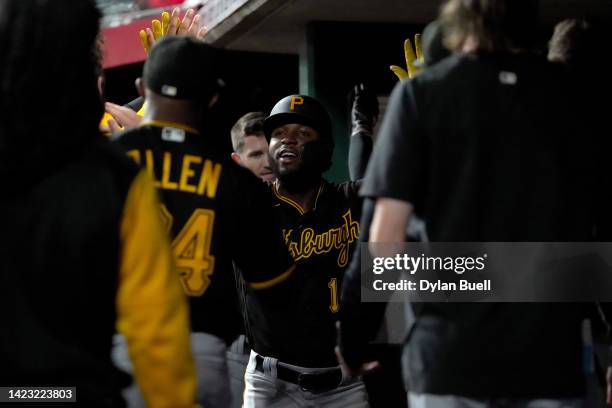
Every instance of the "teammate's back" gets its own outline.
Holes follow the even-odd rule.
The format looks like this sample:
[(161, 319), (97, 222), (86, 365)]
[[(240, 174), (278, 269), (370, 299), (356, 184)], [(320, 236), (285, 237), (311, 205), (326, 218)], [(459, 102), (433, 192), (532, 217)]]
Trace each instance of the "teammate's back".
[[(231, 340), (227, 331), (229, 309), (237, 303), (232, 262), (236, 261), (244, 274), (257, 281), (269, 275), (274, 277), (287, 269), (289, 257), (280, 232), (274, 224), (272, 195), (267, 186), (247, 170), (237, 165), (218, 149), (214, 135), (202, 130), (206, 128), (204, 121), (209, 120), (209, 108), (219, 90), (216, 77), (217, 50), (188, 37), (167, 37), (154, 46), (144, 67), (142, 80), (138, 80), (139, 92), (146, 97), (149, 107), (145, 114), (143, 126), (121, 134), (116, 141), (127, 153), (151, 175), (162, 199), (161, 212), (173, 241), (173, 248), (185, 292), (192, 298), (192, 321), (194, 330), (212, 333), (227, 340)], [(261, 253), (273, 251), (274, 256), (262, 261)], [(220, 308), (224, 313), (206, 313), (213, 308)]]
[[(232, 260), (249, 260), (253, 264), (265, 248), (254, 240), (259, 239), (266, 241), (265, 230), (272, 229), (264, 226), (266, 213), (270, 214), (273, 204), (271, 195), (266, 186), (249, 172), (233, 162), (196, 130), (174, 123), (151, 122), (121, 135), (117, 141), (135, 161), (144, 167), (152, 175), (162, 201), (161, 215), (173, 240), (173, 247), (183, 288), (190, 298), (192, 330), (213, 334), (230, 343), (243, 329), (238, 303)], [(264, 269), (276, 267), (272, 264), (259, 266)], [(246, 271), (254, 269), (249, 264)], [(209, 312), (218, 309), (218, 314)], [(274, 223), (270, 216), (267, 221)]]
[[(394, 89), (382, 127), (379, 147), (374, 153), (361, 194), (378, 199), (375, 212), (379, 218), (372, 226), (371, 242), (386, 242), (380, 231), (393, 231), (393, 225), (403, 226), (402, 221), (380, 228), (381, 217), (405, 213), (408, 203), (414, 206), (414, 214), (424, 217), (429, 239), (434, 242), (531, 242), (586, 241), (591, 238), (593, 223), (593, 169), (587, 152), (595, 152), (586, 134), (576, 144), (580, 124), (566, 99), (572, 92), (561, 72), (542, 58), (531, 53), (481, 49), (473, 52), (455, 54)], [(583, 392), (583, 374), (581, 366), (580, 326), (583, 310), (578, 303), (415, 303), (417, 322), (411, 331), (405, 367), (411, 392), (489, 398), (575, 397)], [(401, 210), (380, 210), (381, 206), (390, 205), (381, 198), (395, 200)]]
[[(225, 348), (243, 329), (233, 265), (234, 261), (242, 271), (242, 276), (252, 290), (266, 290), (283, 282), (292, 274), (291, 260), (279, 229), (274, 222), (271, 194), (263, 182), (215, 149), (214, 134), (202, 131), (205, 127), (204, 118), (209, 119), (209, 107), (214, 103), (218, 89), (215, 73), (216, 51), (208, 45), (187, 37), (165, 37), (153, 47), (145, 64), (142, 78), (137, 81), (140, 93), (146, 97), (147, 103), (143, 126), (118, 136), (117, 143), (151, 175), (162, 199), (161, 214), (173, 241), (172, 246), (184, 292), (189, 295), (191, 310), (192, 345), (197, 364), (199, 383), (198, 399), (202, 404), (213, 408), (230, 406), (230, 390)], [(281, 294), (272, 298), (281, 304), (288, 291)], [(137, 390), (128, 390), (134, 394), (138, 400)], [(270, 257), (261, 257), (262, 253), (269, 253)]]
[[(517, 55), (454, 55), (412, 80), (410, 96), (404, 91), (405, 98), (413, 97), (421, 107), (417, 113), (423, 137), (416, 140), (406, 138), (407, 143), (418, 144), (418, 148), (436, 153), (436, 160), (431, 162), (423, 158), (422, 163), (432, 164), (432, 172), (427, 180), (419, 180), (418, 188), (426, 189), (430, 185), (428, 200), (437, 204), (429, 207), (424, 201), (416, 201), (417, 211), (427, 206), (428, 228), (431, 239), (442, 241), (534, 241), (585, 240), (591, 232), (587, 219), (575, 215), (589, 216), (589, 202), (579, 197), (588, 197), (592, 186), (588, 179), (589, 165), (585, 161), (585, 152), (593, 146), (585, 136), (577, 144), (575, 138), (580, 132), (572, 107), (565, 101), (572, 96), (572, 86), (559, 87), (568, 81), (561, 70), (540, 57), (526, 53)], [(537, 223), (527, 221), (537, 219)]]

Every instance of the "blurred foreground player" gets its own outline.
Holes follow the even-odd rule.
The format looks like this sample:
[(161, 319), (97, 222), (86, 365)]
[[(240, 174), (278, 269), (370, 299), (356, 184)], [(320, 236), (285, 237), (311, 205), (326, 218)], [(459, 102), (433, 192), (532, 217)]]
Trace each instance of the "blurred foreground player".
[(358, 183), (332, 184), (322, 178), (322, 173), (329, 168), (334, 147), (330, 118), (324, 107), (316, 99), (303, 95), (291, 95), (278, 102), (264, 123), (264, 131), (269, 141), (270, 162), (276, 178), (272, 188), (276, 203), (274, 209), (288, 248), (296, 263), (290, 300), (284, 308), (272, 307), (251, 296), (247, 296), (247, 308), (250, 339), (253, 350), (245, 378), (244, 407), (300, 407), (304, 406), (339, 407), (368, 407), (367, 397), (363, 382), (344, 376), (334, 356), (335, 334), (335, 323), (339, 310), (339, 292), (345, 268), (359, 233), (360, 198), (356, 194)]
[[(612, 189), (604, 187), (611, 184), (612, 171), (610, 167), (609, 153), (612, 147), (612, 141), (607, 133), (600, 130), (607, 128), (608, 105), (601, 102), (602, 98), (610, 94), (612, 83), (605, 64), (601, 64), (601, 50), (607, 47), (607, 35), (605, 27), (596, 22), (583, 19), (567, 19), (557, 23), (549, 45), (548, 60), (564, 66), (573, 79), (572, 84), (581, 95), (573, 100), (581, 102), (574, 105), (578, 115), (581, 119), (586, 133), (597, 139), (598, 150), (592, 159), (598, 165), (594, 177), (598, 179), (598, 185), (603, 187), (597, 190), (597, 214), (607, 214), (612, 202)], [(594, 405), (602, 399), (600, 394), (607, 392), (608, 405), (612, 405), (612, 386), (605, 386), (607, 377), (612, 378), (612, 368), (610, 364), (609, 342), (612, 317), (612, 303), (599, 301), (591, 311), (590, 318), (592, 325), (593, 339), (596, 351), (593, 369), (599, 386), (595, 386), (593, 381), (588, 384), (587, 406)], [(609, 233), (612, 228), (599, 223), (598, 227), (600, 241), (610, 241)], [(602, 217), (603, 222), (609, 217)]]
[[(124, 407), (120, 392), (127, 379), (111, 364), (110, 353), (115, 324), (126, 337), (138, 380), (149, 407), (192, 407), (195, 401), (195, 371), (189, 348), (187, 304), (172, 266), (170, 249), (156, 210), (157, 202), (151, 180), (120, 152), (113, 149), (97, 130), (103, 108), (96, 84), (94, 48), (99, 15), (92, 1), (66, 0), (60, 9), (55, 1), (6, 0), (0, 3), (0, 47), (4, 60), (0, 69), (0, 171), (5, 176), (0, 208), (4, 218), (0, 248), (0, 386), (76, 386), (76, 407)], [(29, 106), (34, 98), (44, 107), (33, 120)], [(73, 118), (70, 128), (56, 119), (69, 116)], [(76, 116), (74, 100), (81, 101)]]
[[(138, 81), (139, 92), (146, 97), (148, 105), (142, 126), (121, 135), (116, 141), (151, 174), (162, 198), (161, 214), (173, 239), (173, 249), (184, 290), (189, 296), (191, 309), (192, 344), (198, 371), (198, 399), (207, 407), (228, 407), (231, 403), (226, 353), (227, 345), (243, 331), (232, 261), (240, 267), (248, 290), (258, 292), (253, 296), (266, 298), (289, 278), (293, 269), (291, 260), (273, 216), (273, 202), (265, 185), (247, 170), (239, 166), (216, 147), (215, 135), (204, 134), (205, 121), (210, 119), (209, 108), (214, 103), (218, 89), (215, 65), (219, 57), (215, 49), (193, 38), (175, 36), (162, 38), (152, 48), (143, 70), (143, 79)], [(282, 294), (274, 297), (281, 306), (284, 298)]]
[[(414, 214), (424, 217), (430, 241), (444, 242), (579, 242), (592, 240), (595, 218), (592, 208), (594, 166), (590, 163), (596, 150), (567, 101), (562, 86), (567, 80), (560, 70), (529, 51), (537, 28), (537, 1), (469, 0), (450, 0), (441, 15), (446, 45), (457, 53), (424, 71), (412, 80), (398, 84), (392, 94), (361, 193), (375, 200), (374, 211), (365, 211), (364, 220), (373, 216), (371, 223), (363, 221), (371, 243), (404, 242), (406, 224)], [(407, 377), (410, 407), (582, 407), (585, 389), (582, 362), (581, 322), (585, 312), (579, 303), (424, 303), (413, 305), (417, 321), (408, 338), (403, 361)], [(342, 322), (340, 345), (346, 362), (357, 373), (364, 362), (364, 344), (371, 328), (372, 306), (360, 303), (360, 261), (356, 258), (349, 269), (343, 294), (344, 318)], [(373, 256), (380, 256), (372, 245)]]

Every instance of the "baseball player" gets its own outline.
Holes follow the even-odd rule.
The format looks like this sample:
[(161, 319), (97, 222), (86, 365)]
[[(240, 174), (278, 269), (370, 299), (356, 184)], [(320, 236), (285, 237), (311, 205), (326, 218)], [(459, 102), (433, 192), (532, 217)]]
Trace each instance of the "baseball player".
[[(263, 132), (263, 125), (266, 115), (262, 112), (249, 112), (238, 119), (231, 129), (231, 138), (233, 149), (231, 157), (235, 163), (249, 170), (258, 177), (267, 182), (274, 180), (274, 176), (269, 166), (268, 143)], [(243, 402), (243, 392), (245, 387), (244, 378), (249, 359), (251, 349), (244, 334), (242, 334), (228, 347), (227, 357), (232, 397), (232, 407), (241, 407)], [(237, 277), (240, 294), (245, 291), (241, 288), (240, 276)], [(243, 301), (241, 307), (245, 306)]]
[[(153, 176), (162, 200), (161, 215), (173, 239), (173, 249), (184, 290), (189, 296), (191, 307), (192, 344), (198, 371), (198, 399), (207, 407), (227, 407), (231, 404), (225, 347), (242, 331), (232, 261), (239, 265), (251, 295), (257, 297), (260, 290), (266, 296), (291, 275), (292, 263), (280, 234), (273, 221), (271, 198), (264, 184), (217, 149), (212, 137), (201, 133), (204, 114), (216, 97), (218, 88), (215, 70), (216, 53), (213, 48), (193, 38), (176, 36), (163, 38), (152, 49), (144, 67), (143, 79), (138, 81), (139, 92), (146, 97), (148, 105), (142, 126), (122, 134), (116, 141)], [(262, 257), (268, 251), (272, 256)]]
[[(60, 402), (55, 405), (94, 408), (124, 406), (119, 388), (130, 379), (114, 368), (109, 357), (115, 325), (125, 335), (144, 397), (149, 407), (192, 407), (195, 401), (195, 370), (189, 347), (187, 302), (172, 267), (170, 248), (157, 214), (157, 201), (151, 179), (101, 136), (97, 127), (102, 112), (92, 53), (100, 17), (93, 1), (65, 0), (60, 9), (56, 1), (7, 0), (0, 3), (0, 44), (4, 57), (0, 73), (0, 173), (4, 175), (0, 206), (3, 216), (0, 252), (0, 385), (16, 387), (12, 407), (38, 396), (37, 404), (49, 398), (71, 398), (77, 402)], [(44, 107), (33, 121), (31, 110), (25, 109), (35, 99)], [(75, 113), (74, 100), (81, 101), (70, 127), (57, 120)], [(45, 388), (36, 394), (22, 393), (25, 386)], [(51, 385), (65, 389), (52, 391)]]
[(367, 396), (362, 382), (344, 376), (334, 355), (335, 333), (335, 322), (340, 312), (338, 295), (344, 270), (359, 234), (360, 201), (356, 194), (358, 183), (351, 182), (340, 185), (329, 183), (322, 178), (322, 173), (329, 168), (334, 146), (329, 115), (317, 100), (303, 95), (291, 95), (278, 102), (264, 123), (264, 132), (270, 143), (270, 164), (277, 179), (271, 188), (277, 203), (274, 208), (287, 246), (296, 263), (293, 279), (295, 284), (288, 303), (284, 308), (273, 307), (248, 294), (246, 298), (250, 340), (253, 349), (245, 378), (244, 407), (288, 407), (311, 406), (340, 407), (367, 407)]
[(263, 125), (266, 115), (261, 112), (249, 112), (241, 117), (233, 126), (231, 130), (231, 136), (233, 151), (231, 155), (232, 159), (238, 164), (250, 170), (257, 176), (268, 182), (273, 181), (275, 177), (269, 165), (268, 148), (268, 143), (263, 132)]
[[(368, 170), (362, 193), (376, 202), (370, 213), (372, 218), (368, 242), (404, 242), (406, 225), (413, 213), (425, 215), (430, 240), (442, 242), (540, 241), (593, 240), (594, 222), (584, 215), (593, 210), (591, 185), (586, 182), (594, 172), (584, 163), (597, 157), (588, 150), (590, 141), (575, 143), (577, 136), (588, 139), (563, 95), (573, 92), (558, 85), (568, 81), (539, 56), (530, 54), (532, 35), (537, 32), (537, 2), (469, 2), (451, 0), (443, 6), (444, 42), (457, 53), (411, 80), (397, 85), (392, 94), (379, 141)], [(569, 303), (455, 303), (426, 303), (417, 308), (417, 322), (409, 335), (404, 362), (410, 393), (410, 406), (428, 407), (541, 406), (583, 406), (584, 382), (582, 368), (583, 350), (580, 342), (582, 305)], [(355, 345), (367, 330), (363, 319), (344, 319), (341, 343), (350, 366), (356, 369), (366, 360)], [(360, 270), (356, 261), (349, 270), (342, 304), (355, 315), (365, 308), (358, 300)], [(462, 95), (464, 103), (454, 104), (451, 95)], [(541, 166), (543, 156), (550, 165)], [(571, 156), (571, 163), (562, 158)]]
[[(266, 115), (261, 112), (251, 112), (242, 116), (232, 127), (231, 136), (233, 148), (232, 159), (237, 163), (250, 170), (256, 175), (267, 181), (274, 181), (276, 177), (269, 166), (268, 143), (263, 132), (263, 126)], [(241, 379), (235, 383), (240, 384), (240, 394), (244, 388), (244, 373), (249, 359), (250, 347), (241, 335), (232, 346), (228, 354), (228, 363), (230, 363), (230, 376), (234, 370), (235, 372), (232, 378)], [(363, 147), (364, 143), (351, 143), (351, 149), (354, 144), (359, 144), (359, 154), (355, 154), (349, 157), (349, 165), (353, 164), (357, 167), (367, 164), (367, 159), (362, 158), (368, 156), (371, 149), (371, 134), (363, 135), (364, 131), (359, 131), (359, 136), (370, 141), (369, 148)], [(353, 122), (362, 129), (368, 121), (369, 113), (363, 113), (364, 109), (359, 109), (360, 116), (358, 121), (353, 118)]]

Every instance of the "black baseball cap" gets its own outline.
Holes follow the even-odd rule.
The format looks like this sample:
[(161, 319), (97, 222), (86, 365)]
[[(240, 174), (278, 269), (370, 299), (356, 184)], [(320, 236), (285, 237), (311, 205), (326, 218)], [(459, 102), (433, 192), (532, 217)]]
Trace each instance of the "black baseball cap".
[(222, 86), (222, 81), (218, 78), (217, 70), (220, 54), (216, 48), (190, 37), (182, 36), (166, 36), (158, 41), (151, 50), (143, 68), (143, 80), (146, 87), (155, 93), (169, 98), (187, 100), (209, 100)]
[(326, 110), (320, 102), (313, 98), (305, 95), (290, 95), (277, 102), (273, 108), (269, 116), (264, 120), (264, 133), (269, 141), (273, 131), (282, 125), (295, 123), (311, 127), (317, 131), (322, 138), (333, 140), (331, 132), (331, 120), (329, 115)]
[(452, 54), (450, 52), (443, 44), (443, 33), (441, 25), (439, 21), (435, 20), (428, 24), (424, 30), (421, 39), (423, 53), (425, 62), (425, 66), (431, 66)]

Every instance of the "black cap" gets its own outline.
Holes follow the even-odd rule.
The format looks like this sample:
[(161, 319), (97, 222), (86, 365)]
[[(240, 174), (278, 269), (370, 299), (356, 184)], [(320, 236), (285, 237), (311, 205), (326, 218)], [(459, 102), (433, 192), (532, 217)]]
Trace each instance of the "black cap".
[(168, 36), (159, 40), (151, 50), (144, 66), (143, 73), (143, 79), (146, 87), (157, 94), (170, 98), (188, 100), (208, 100), (219, 90), (220, 84), (216, 68), (219, 56), (218, 50), (211, 46), (193, 38), (184, 36)]
[(264, 122), (264, 132), (267, 138), (270, 139), (272, 132), (277, 128), (283, 125), (293, 123), (305, 125), (311, 127), (317, 131), (322, 139), (326, 139), (333, 140), (331, 129), (331, 120), (325, 108), (315, 99), (311, 97), (303, 95), (291, 95), (282, 99), (276, 103), (268, 117)]

